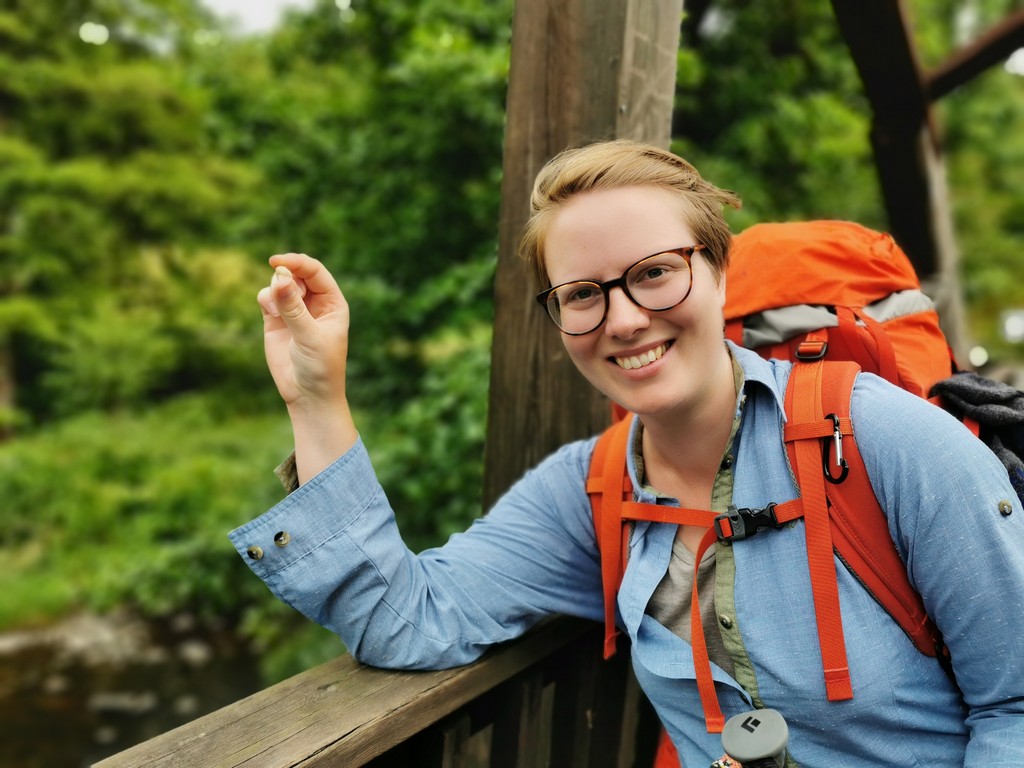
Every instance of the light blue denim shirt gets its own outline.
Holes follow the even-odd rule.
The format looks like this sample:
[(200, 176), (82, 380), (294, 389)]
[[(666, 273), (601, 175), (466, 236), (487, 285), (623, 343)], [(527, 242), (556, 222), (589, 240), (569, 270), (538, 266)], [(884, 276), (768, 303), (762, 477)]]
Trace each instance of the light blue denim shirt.
[[(730, 578), (716, 580), (716, 604), (734, 607), (726, 646), (743, 649), (749, 691), (717, 667), (713, 670), (725, 717), (750, 709), (754, 699), (783, 713), (790, 727), (790, 756), (802, 766), (1024, 766), (1024, 514), (1002, 467), (985, 446), (943, 411), (873, 376), (861, 374), (854, 389), (851, 412), (858, 445), (912, 581), (949, 646), (960, 692), (935, 660), (919, 653), (903, 632), (837, 559), (837, 572), (854, 698), (840, 703), (826, 700), (812, 601), (802, 520), (731, 545)], [(597, 548), (585, 486), (593, 439), (566, 445), (528, 473), (485, 516), (441, 547), (415, 555), (406, 548), (362, 442), (264, 515), (230, 533), (237, 550), (276, 596), (338, 635), (361, 662), (388, 668), (444, 668), (473, 661), (491, 644), (517, 637), (543, 616), (561, 613), (602, 621), (602, 593)], [(629, 564), (619, 594), (620, 623), (630, 636), (635, 672), (688, 766), (705, 766), (721, 754), (720, 737), (706, 732), (694, 678), (691, 647), (644, 612), (668, 565), (676, 528), (667, 524), (637, 523), (631, 539)], [(741, 423), (734, 447), (734, 505), (757, 508), (797, 496), (781, 438), (782, 396), (790, 367), (733, 347), (746, 379), (736, 404)], [(249, 547), (261, 548), (258, 561), (245, 556)]]

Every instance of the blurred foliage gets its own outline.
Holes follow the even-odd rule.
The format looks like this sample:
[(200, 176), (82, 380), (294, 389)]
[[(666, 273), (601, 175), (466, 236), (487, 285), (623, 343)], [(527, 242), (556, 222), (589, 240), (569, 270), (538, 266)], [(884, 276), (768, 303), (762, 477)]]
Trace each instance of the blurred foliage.
[[(282, 494), (270, 470), (291, 448), (288, 424), (263, 363), (256, 292), (266, 280), (268, 254), (300, 249), (323, 260), (338, 277), (353, 312), (349, 390), (363, 435), (412, 549), (438, 544), (479, 513), (491, 317), (512, 0), (388, 0), (381, 2), (318, 0), (310, 11), (293, 11), (271, 35), (232, 39), (196, 0), (5, 0), (0, 7), (0, 437), (0, 553), (10, 565), (1, 576), (0, 628), (45, 622), (70, 611), (128, 606), (151, 617), (187, 610), (231, 620), (262, 655), (271, 680), (338, 653), (338, 640), (276, 601), (236, 557), (223, 534), (271, 506)], [(672, 145), (712, 180), (741, 194), (745, 208), (728, 214), (735, 229), (766, 219), (840, 217), (886, 228), (868, 137), (871, 116), (827, 0), (718, 0), (683, 22)], [(1024, 307), (1019, 271), (1024, 242), (1024, 79), (996, 68), (942, 101), (938, 108), (975, 335), (1003, 360), (1022, 352), (998, 339), (999, 308)], [(924, 0), (908, 3), (926, 67), (1007, 13), (1015, 0)], [(111, 35), (106, 45), (89, 45), (78, 37), (82, 22), (103, 23)]]
[(9, 566), (0, 573), (0, 626), (45, 621), (55, 612), (84, 608), (103, 611), (127, 603), (152, 616), (167, 615), (187, 608), (205, 616), (237, 616), (266, 589), (240, 566), (224, 533), (255, 510), (267, 507), (281, 495), (280, 483), (265, 468), (276, 463), (291, 434), (285, 415), (240, 415), (229, 399), (203, 395), (185, 395), (137, 414), (89, 411), (0, 446), (0, 484), (4, 489), (0, 552)]
[(754, 4), (739, 0), (715, 0), (701, 17), (684, 20), (682, 45), (673, 126), (673, 148), (696, 165), (706, 177), (742, 196), (743, 210), (728, 215), (735, 231), (760, 221), (808, 218), (845, 218), (884, 228), (884, 217), (870, 154), (868, 108), (829, 2), (772, 0)]

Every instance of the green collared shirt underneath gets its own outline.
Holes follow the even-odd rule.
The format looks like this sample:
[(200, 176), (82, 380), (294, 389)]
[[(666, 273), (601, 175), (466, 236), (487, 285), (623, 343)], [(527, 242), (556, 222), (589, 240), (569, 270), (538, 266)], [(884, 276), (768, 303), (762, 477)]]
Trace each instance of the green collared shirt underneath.
[[(705, 555), (698, 570), (698, 600), (710, 659), (733, 677), (757, 700), (757, 687), (753, 669), (742, 643), (733, 597), (735, 564), (730, 546), (716, 543)], [(668, 570), (652, 596), (646, 612), (676, 635), (690, 643), (690, 615), (694, 560), (695, 556), (678, 538), (674, 544)], [(734, 441), (739, 428), (745, 403), (743, 369), (733, 358), (734, 386), (738, 395), (737, 406), (724, 454), (712, 488), (711, 509), (718, 513), (725, 513), (731, 504), (734, 478)], [(639, 477), (645, 477), (641, 448), (642, 426), (637, 431), (633, 448)], [(661, 497), (657, 490), (645, 485), (647, 490)]]

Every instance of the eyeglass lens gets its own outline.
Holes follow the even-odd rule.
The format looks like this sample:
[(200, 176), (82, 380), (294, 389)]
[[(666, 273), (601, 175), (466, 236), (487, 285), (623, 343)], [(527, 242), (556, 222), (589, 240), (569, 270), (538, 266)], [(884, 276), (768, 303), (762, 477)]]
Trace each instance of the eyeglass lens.
[[(611, 281), (612, 285), (621, 284), (627, 296), (638, 306), (653, 311), (667, 310), (681, 303), (689, 294), (691, 283), (691, 270), (687, 259), (678, 253), (666, 252), (645, 258), (630, 268), (619, 281)], [(605, 318), (607, 308), (609, 285), (591, 281), (575, 281), (558, 286), (547, 297), (546, 306), (548, 313), (559, 328), (569, 334), (585, 334), (599, 327)]]

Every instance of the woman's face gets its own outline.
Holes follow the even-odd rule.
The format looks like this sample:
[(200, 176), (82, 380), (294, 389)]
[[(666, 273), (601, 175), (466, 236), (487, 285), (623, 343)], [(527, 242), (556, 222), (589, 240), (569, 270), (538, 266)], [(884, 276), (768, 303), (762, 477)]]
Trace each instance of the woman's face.
[[(725, 353), (723, 339), (724, 276), (719, 283), (703, 256), (696, 252), (691, 259), (692, 287), (686, 301), (667, 311), (650, 311), (635, 305), (620, 288), (610, 289), (606, 321), (597, 329), (582, 336), (561, 335), (566, 349), (578, 369), (597, 388), (614, 401), (642, 416), (671, 413), (700, 406), (713, 383), (709, 371), (722, 369), (711, 362)], [(614, 281), (641, 258), (666, 250), (697, 244), (684, 218), (681, 204), (670, 192), (654, 187), (628, 187), (587, 192), (574, 198), (552, 219), (544, 244), (546, 269), (552, 286), (575, 280)]]

